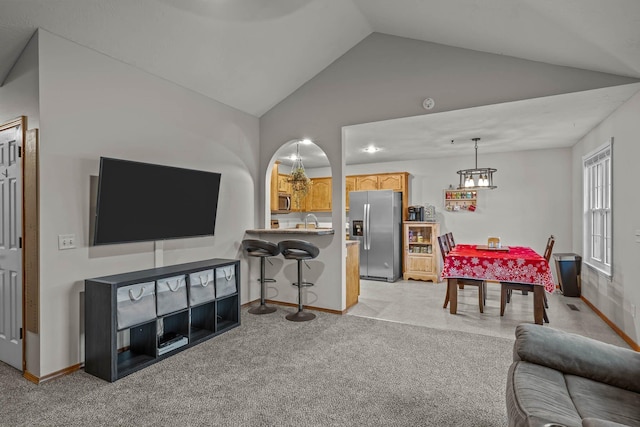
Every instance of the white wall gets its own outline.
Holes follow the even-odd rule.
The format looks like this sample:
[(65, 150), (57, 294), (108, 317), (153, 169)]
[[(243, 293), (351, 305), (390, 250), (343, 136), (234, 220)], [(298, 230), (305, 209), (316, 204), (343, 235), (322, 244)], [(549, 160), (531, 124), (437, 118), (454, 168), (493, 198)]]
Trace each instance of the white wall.
[[(41, 144), (40, 159), (41, 259), (40, 368), (37, 374), (43, 376), (82, 362), (82, 316), (80, 302), (85, 279), (93, 277), (154, 267), (154, 243), (140, 243), (89, 247), (89, 176), (98, 174), (100, 155), (218, 172), (222, 172), (221, 187), (215, 236), (164, 242), (164, 265), (210, 258), (238, 258), (245, 229), (255, 227), (258, 159), (258, 119), (49, 33), (40, 29), (40, 110)], [(60, 251), (56, 248), (58, 234), (76, 234), (77, 249)], [(247, 291), (247, 274), (243, 274), (241, 286), (244, 302), (251, 298)], [(242, 272), (247, 273), (246, 263), (242, 263)]]
[[(582, 285), (582, 295), (593, 304), (610, 320), (636, 343), (640, 343), (640, 243), (635, 233), (640, 230), (640, 200), (638, 196), (638, 161), (640, 157), (640, 120), (640, 92), (628, 101), (573, 147), (573, 252), (583, 254), (582, 238), (583, 230), (583, 212), (582, 197), (583, 191), (582, 156), (614, 137), (613, 148), (613, 280), (610, 280), (583, 264)], [(634, 305), (637, 314), (634, 318)]]
[(431, 204), (435, 206), (441, 233), (452, 231), (458, 242), (484, 243), (489, 235), (500, 236), (505, 244), (530, 246), (542, 254), (549, 234), (556, 236), (555, 251), (568, 251), (572, 248), (571, 216), (571, 149), (552, 149), (490, 154), (480, 154), (479, 165), (498, 169), (494, 176), (494, 181), (498, 188), (493, 190), (478, 190), (478, 203), (476, 212), (451, 212), (444, 210), (444, 199), (443, 192), (449, 185), (458, 186), (456, 170), (473, 167), (474, 155), (455, 157), (346, 166), (346, 175), (391, 172), (407, 172), (411, 174), (409, 184), (409, 205), (420, 205)]
[[(428, 96), (437, 100), (433, 113), (583, 90), (635, 82), (633, 79), (456, 48), (409, 39), (374, 33), (368, 37), (260, 118), (260, 139), (261, 205), (268, 190), (268, 170), (275, 152), (287, 141), (308, 137), (324, 150), (330, 163), (333, 180), (333, 211), (332, 221), (335, 228), (344, 228), (344, 177), (343, 126), (423, 114), (422, 100)], [(331, 252), (325, 260), (325, 271), (334, 296), (341, 292), (344, 286), (344, 238), (340, 232), (327, 247)], [(504, 220), (512, 209), (520, 209), (518, 205), (512, 207), (513, 200), (502, 202), (492, 199), (501, 194), (499, 190), (486, 198), (487, 206), (501, 206), (500, 216), (494, 218), (496, 225)], [(327, 300), (319, 299), (316, 305), (333, 309), (341, 309), (335, 298)], [(546, 227), (530, 231), (532, 235), (547, 236), (551, 231)], [(270, 215), (264, 208), (260, 222)]]

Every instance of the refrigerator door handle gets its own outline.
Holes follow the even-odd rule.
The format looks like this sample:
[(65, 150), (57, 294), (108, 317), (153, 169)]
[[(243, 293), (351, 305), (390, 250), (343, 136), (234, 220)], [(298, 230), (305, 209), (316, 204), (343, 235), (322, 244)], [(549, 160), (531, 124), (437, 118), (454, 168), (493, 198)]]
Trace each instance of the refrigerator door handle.
[(362, 235), (363, 239), (362, 246), (362, 250), (367, 250), (366, 243), (367, 245), (367, 225), (366, 227), (367, 221), (367, 203), (363, 204), (363, 226)]
[(366, 204), (365, 205), (365, 216), (364, 220), (365, 224), (364, 226), (365, 242), (365, 250), (370, 250), (370, 204), (368, 203)]

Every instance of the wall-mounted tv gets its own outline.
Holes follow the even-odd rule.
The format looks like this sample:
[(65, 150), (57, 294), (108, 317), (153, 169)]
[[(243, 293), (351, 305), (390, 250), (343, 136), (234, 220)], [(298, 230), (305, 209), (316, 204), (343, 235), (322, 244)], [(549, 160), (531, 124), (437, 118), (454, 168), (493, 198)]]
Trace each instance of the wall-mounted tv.
[(217, 173), (110, 158), (101, 156), (95, 222), (94, 245), (98, 245), (192, 237), (214, 235), (221, 173)]

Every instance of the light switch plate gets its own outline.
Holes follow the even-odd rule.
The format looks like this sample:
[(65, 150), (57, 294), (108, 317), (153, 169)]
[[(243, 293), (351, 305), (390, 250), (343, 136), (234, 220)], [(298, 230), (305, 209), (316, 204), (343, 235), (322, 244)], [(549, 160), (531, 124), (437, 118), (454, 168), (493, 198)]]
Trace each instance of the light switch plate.
[(59, 235), (58, 238), (58, 244), (59, 250), (72, 249), (76, 247), (75, 242), (75, 234), (67, 234), (65, 235)]

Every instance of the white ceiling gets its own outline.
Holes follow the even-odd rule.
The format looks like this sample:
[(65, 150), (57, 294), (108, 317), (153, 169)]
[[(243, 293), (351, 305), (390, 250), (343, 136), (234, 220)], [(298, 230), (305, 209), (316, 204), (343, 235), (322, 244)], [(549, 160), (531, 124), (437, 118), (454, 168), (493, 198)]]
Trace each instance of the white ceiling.
[[(483, 154), (555, 148), (571, 147), (632, 96), (640, 90), (640, 83), (636, 83), (586, 91), (478, 107), (348, 126), (344, 128), (345, 142), (345, 161), (348, 165), (458, 156), (471, 156), (475, 155), (473, 138), (482, 138), (478, 143), (479, 159)], [(324, 152), (315, 145), (300, 145), (300, 154), (306, 168), (327, 167), (329, 163)], [(296, 152), (295, 141), (289, 141), (275, 155), (286, 166), (293, 162), (289, 157)], [(371, 145), (381, 150), (374, 153), (368, 153), (363, 150)]]
[[(472, 138), (482, 138), (478, 143), (479, 155), (499, 152), (571, 147), (640, 89), (640, 83), (499, 104), (351, 126), (345, 128), (346, 142), (346, 164), (357, 164), (407, 160), (422, 158), (448, 157), (458, 155), (474, 156), (474, 144)], [(370, 146), (379, 147), (380, 151), (368, 154), (362, 150)]]
[(266, 112), (372, 32), (378, 32), (521, 58), (640, 78), (640, 0), (277, 0), (0, 0), (0, 82), (4, 78), (37, 26), (258, 117)]
[[(0, 83), (4, 79), (35, 30), (39, 27), (255, 116), (259, 117), (354, 46), (373, 31), (526, 59), (640, 78), (640, 0), (229, 0), (0, 0)], [(473, 137), (481, 137), (480, 152), (526, 149), (571, 145), (631, 95), (636, 88), (600, 92), (595, 98), (579, 94), (479, 108), (351, 127), (346, 163), (365, 162), (374, 158), (358, 151), (360, 145), (372, 142), (396, 149), (380, 151), (376, 161), (397, 159), (421, 151), (427, 157), (451, 155), (451, 138), (458, 147)], [(460, 115), (465, 115), (466, 127), (460, 127)], [(312, 167), (314, 161), (309, 157), (304, 166)]]

